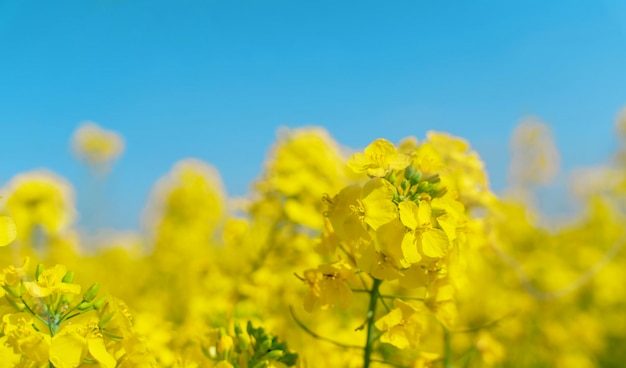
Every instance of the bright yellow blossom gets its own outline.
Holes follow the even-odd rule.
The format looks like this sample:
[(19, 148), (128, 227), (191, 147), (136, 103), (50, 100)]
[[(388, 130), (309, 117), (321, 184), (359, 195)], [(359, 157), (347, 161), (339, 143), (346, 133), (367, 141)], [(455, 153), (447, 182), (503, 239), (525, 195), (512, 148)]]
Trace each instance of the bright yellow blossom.
[(36, 281), (24, 282), (24, 285), (28, 293), (35, 297), (40, 297), (38, 298), (46, 297), (54, 293), (59, 294), (78, 295), (81, 289), (80, 285), (68, 283), (62, 281), (67, 272), (67, 268), (63, 265), (57, 265), (52, 268), (45, 269)]
[(399, 203), (400, 218), (404, 225), (413, 231), (407, 232), (403, 240), (402, 248), (408, 250), (415, 246), (421, 249), (422, 253), (428, 257), (439, 258), (447, 254), (449, 246), (449, 240), (444, 231), (440, 229), (434, 228), (431, 220), (432, 216), (432, 210), (430, 204), (425, 201), (420, 201), (419, 207), (414, 201), (407, 201)]
[(392, 344), (400, 349), (415, 348), (419, 345), (420, 336), (422, 331), (422, 323), (418, 320), (419, 313), (423, 313), (423, 311), (410, 304), (399, 299), (394, 299), (394, 308), (387, 314), (376, 321), (375, 324), (376, 328), (384, 332), (380, 338), (380, 342)]
[(377, 139), (365, 148), (364, 152), (355, 154), (348, 160), (348, 165), (355, 173), (366, 173), (372, 177), (383, 177), (393, 170), (401, 170), (410, 165), (411, 161), (410, 156), (398, 152), (394, 145), (390, 142), (384, 139)]

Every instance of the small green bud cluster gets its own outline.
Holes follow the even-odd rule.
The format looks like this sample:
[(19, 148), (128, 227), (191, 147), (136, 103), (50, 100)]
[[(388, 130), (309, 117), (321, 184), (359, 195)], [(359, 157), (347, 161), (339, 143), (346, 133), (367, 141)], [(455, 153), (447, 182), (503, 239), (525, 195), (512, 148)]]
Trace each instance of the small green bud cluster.
[(423, 177), (423, 173), (411, 165), (404, 169), (402, 177), (398, 179), (396, 172), (392, 172), (385, 178), (397, 187), (399, 181), (399, 189), (394, 198), (394, 202), (399, 203), (407, 200), (414, 201), (418, 201), (422, 196), (427, 195), (432, 199), (433, 198), (441, 197), (446, 194), (447, 189), (439, 184), (441, 180), (438, 174), (427, 177)]

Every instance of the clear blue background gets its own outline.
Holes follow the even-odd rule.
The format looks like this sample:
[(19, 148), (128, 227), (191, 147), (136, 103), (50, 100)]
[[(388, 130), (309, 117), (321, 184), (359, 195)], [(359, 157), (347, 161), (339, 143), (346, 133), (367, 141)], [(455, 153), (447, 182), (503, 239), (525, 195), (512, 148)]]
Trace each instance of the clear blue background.
[(69, 138), (81, 120), (92, 120), (123, 135), (128, 148), (107, 182), (101, 225), (134, 229), (153, 183), (179, 159), (196, 156), (218, 167), (230, 195), (242, 195), (261, 170), (265, 156), (280, 126), (324, 125), (341, 144), (360, 149), (379, 136), (395, 141), (412, 134), (421, 139), (430, 128), (466, 137), (485, 159), (495, 191), (505, 188), (509, 136), (520, 119), (532, 114), (553, 126), (565, 170), (606, 160), (617, 145), (612, 128), (616, 114), (626, 103), (626, 2), (620, 1), (262, 1), (173, 0), (59, 1), (0, 0), (0, 125), (1, 147), (0, 184), (20, 172), (45, 167), (63, 175), (77, 186), (81, 208), (88, 180), (86, 171), (69, 153)]

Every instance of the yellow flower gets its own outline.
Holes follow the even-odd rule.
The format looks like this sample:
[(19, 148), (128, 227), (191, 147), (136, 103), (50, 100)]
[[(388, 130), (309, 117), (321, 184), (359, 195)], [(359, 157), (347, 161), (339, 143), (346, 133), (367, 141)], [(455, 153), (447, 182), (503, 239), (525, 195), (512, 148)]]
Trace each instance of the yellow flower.
[(15, 287), (20, 285), (20, 283), (23, 279), (26, 274), (30, 260), (29, 258), (26, 258), (22, 267), (16, 267), (12, 265), (9, 266), (3, 270), (0, 276), (0, 282), (4, 285), (11, 287)]
[(13, 237), (17, 236), (20, 241), (29, 241), (33, 235), (33, 230), (37, 227), (43, 230), (48, 235), (57, 235), (67, 228), (73, 220), (75, 212), (73, 197), (73, 189), (67, 181), (53, 173), (42, 171), (37, 171), (18, 175), (12, 179), (5, 190), (8, 194), (5, 206), (7, 214), (15, 221), (17, 233), (9, 221), (3, 226), (9, 226), (9, 235)]
[(95, 123), (91, 122), (84, 122), (75, 132), (72, 141), (72, 146), (75, 153), (79, 158), (91, 164), (100, 165), (110, 163), (119, 157), (122, 153), (124, 149), (124, 142), (121, 136), (115, 132), (103, 129)]
[(429, 257), (436, 258), (444, 257), (448, 253), (449, 243), (447, 235), (443, 230), (434, 228), (431, 221), (432, 213), (430, 204), (426, 201), (420, 201), (419, 207), (414, 201), (406, 201), (399, 204), (400, 219), (405, 226), (412, 230), (407, 232), (402, 242), (402, 249), (409, 254), (413, 254), (413, 248), (416, 247), (421, 250), (423, 254)]
[(399, 299), (394, 299), (394, 308), (386, 315), (375, 322), (375, 328), (385, 332), (380, 336), (380, 341), (384, 343), (388, 343), (393, 345), (400, 349), (413, 348), (417, 348), (422, 329), (422, 325), (418, 319), (418, 309), (412, 305)]
[(14, 352), (21, 354), (37, 362), (47, 362), (49, 358), (50, 340), (50, 336), (38, 331), (34, 328), (32, 316), (25, 313), (18, 313), (16, 314), (5, 314), (2, 319), (4, 326), (3, 332), (7, 339), (6, 343), (13, 347)]
[(361, 203), (362, 205), (355, 209), (361, 216), (363, 221), (376, 230), (381, 226), (397, 218), (398, 214), (397, 208), (393, 201), (393, 198), (396, 191), (392, 184), (388, 181), (380, 178), (374, 178), (367, 182), (363, 189)]
[(411, 161), (410, 156), (398, 152), (392, 143), (384, 139), (377, 139), (365, 148), (364, 152), (355, 154), (348, 160), (348, 165), (355, 173), (366, 173), (372, 177), (383, 177), (393, 170), (401, 170), (410, 165)]
[(87, 325), (77, 324), (68, 324), (56, 335), (52, 337), (50, 349), (50, 361), (56, 368), (72, 368), (79, 367), (87, 357), (98, 362), (102, 368), (114, 368), (116, 365), (116, 360), (107, 350), (102, 335), (98, 332), (97, 320), (92, 320)]
[(46, 297), (52, 294), (62, 294), (75, 295), (79, 294), (81, 289), (80, 285), (62, 282), (62, 280), (67, 272), (65, 265), (57, 265), (52, 268), (49, 268), (43, 271), (36, 281), (30, 282), (24, 282), (24, 285), (28, 293), (35, 297)]
[(327, 309), (337, 304), (344, 308), (348, 306), (352, 298), (352, 292), (348, 284), (354, 277), (354, 272), (351, 266), (343, 261), (339, 261), (334, 263), (321, 265), (315, 270), (313, 269), (305, 271), (304, 275), (305, 281), (309, 286), (309, 292), (305, 298), (304, 305), (306, 311), (310, 312), (316, 307), (323, 309)]

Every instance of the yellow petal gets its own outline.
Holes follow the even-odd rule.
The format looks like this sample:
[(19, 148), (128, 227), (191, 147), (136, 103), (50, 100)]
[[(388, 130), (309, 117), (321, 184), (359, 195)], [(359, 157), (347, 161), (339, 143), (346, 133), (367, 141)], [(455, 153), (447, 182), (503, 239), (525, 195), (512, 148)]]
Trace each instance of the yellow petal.
[(106, 349), (104, 342), (102, 338), (88, 338), (87, 342), (89, 353), (100, 363), (101, 367), (106, 368), (115, 368), (117, 362), (110, 354)]
[(24, 285), (28, 293), (35, 297), (41, 298), (42, 297), (46, 297), (51, 294), (52, 291), (48, 288), (44, 287), (42, 287), (35, 282), (24, 282)]
[(401, 245), (403, 255), (405, 261), (409, 264), (413, 264), (419, 262), (422, 258), (418, 251), (417, 246), (415, 235), (413, 232), (409, 232), (404, 235)]
[(69, 332), (67, 333), (61, 333), (53, 337), (50, 348), (50, 361), (56, 368), (74, 368), (79, 366), (82, 362), (86, 354), (85, 346), (86, 342), (85, 338), (77, 333), (73, 332)]
[(392, 185), (386, 180), (378, 178), (375, 178), (366, 183), (363, 189), (363, 195), (362, 202), (365, 208), (364, 221), (375, 230), (382, 225), (398, 217), (397, 208), (393, 201), (393, 197), (395, 190)]
[(412, 201), (406, 201), (399, 203), (398, 207), (400, 219), (403, 224), (410, 229), (415, 230), (419, 226), (418, 221), (418, 207), (416, 203)]
[(447, 254), (449, 246), (449, 242), (445, 232), (439, 229), (431, 229), (426, 231), (421, 234), (421, 242), (423, 254), (429, 257), (438, 258), (444, 257)]
[(405, 256), (403, 255), (402, 244), (406, 229), (404, 225), (397, 219), (395, 219), (379, 227), (376, 233), (376, 238), (381, 252), (392, 259), (393, 266), (404, 268), (410, 266), (404, 260)]
[(384, 343), (388, 343), (395, 346), (400, 349), (404, 349), (410, 346), (410, 344), (404, 327), (400, 326), (394, 326), (381, 336), (380, 341)]
[(6, 216), (0, 216), (0, 247), (5, 246), (11, 243), (15, 239), (17, 234), (15, 222), (10, 217)]
[(356, 173), (362, 173), (367, 171), (370, 165), (370, 161), (365, 154), (361, 153), (356, 153), (347, 161), (347, 166), (351, 169)]
[(402, 311), (398, 308), (393, 308), (390, 312), (379, 319), (375, 323), (375, 327), (379, 330), (384, 331), (388, 330), (397, 325), (401, 323), (402, 319)]
[(431, 220), (432, 212), (431, 207), (429, 203), (425, 201), (420, 201), (418, 212), (419, 226), (423, 226), (431, 224)]

